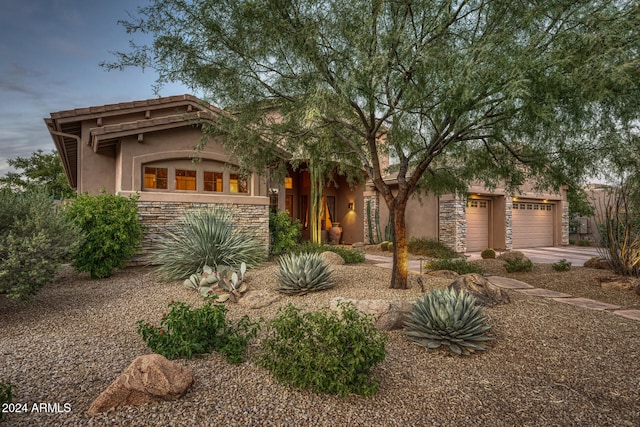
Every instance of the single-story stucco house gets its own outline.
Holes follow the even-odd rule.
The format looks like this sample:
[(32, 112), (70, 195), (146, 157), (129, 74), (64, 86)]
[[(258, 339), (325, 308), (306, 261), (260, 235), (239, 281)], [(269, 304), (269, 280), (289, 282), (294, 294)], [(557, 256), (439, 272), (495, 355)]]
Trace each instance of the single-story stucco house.
[[(54, 112), (45, 121), (61, 159), (69, 182), (80, 193), (96, 194), (101, 191), (126, 196), (138, 194), (141, 222), (147, 226), (138, 262), (147, 262), (155, 240), (163, 230), (175, 224), (186, 210), (220, 204), (232, 210), (240, 227), (250, 230), (267, 247), (269, 243), (268, 218), (270, 209), (286, 210), (303, 224), (303, 237), (309, 237), (310, 182), (307, 168), (291, 169), (283, 182), (272, 182), (267, 175), (243, 175), (232, 157), (223, 147), (220, 139), (210, 139), (198, 156), (202, 160), (193, 163), (194, 149), (202, 139), (201, 127), (196, 123), (201, 119), (212, 120), (220, 110), (191, 95), (182, 95)], [(538, 194), (527, 188), (515, 195), (507, 194), (503, 189), (487, 190), (479, 186), (472, 186), (468, 197), (424, 195), (411, 200), (407, 209), (407, 237), (426, 237), (440, 240), (458, 252), (481, 250), (487, 247), (508, 249), (538, 246), (555, 246), (568, 244), (568, 206), (565, 192)], [(329, 229), (338, 221), (342, 228), (341, 243), (369, 242), (367, 219), (378, 208), (381, 227), (387, 222), (388, 212), (382, 198), (372, 186), (362, 183), (350, 187), (342, 176), (335, 176), (333, 182), (323, 189), (324, 208), (323, 227)]]

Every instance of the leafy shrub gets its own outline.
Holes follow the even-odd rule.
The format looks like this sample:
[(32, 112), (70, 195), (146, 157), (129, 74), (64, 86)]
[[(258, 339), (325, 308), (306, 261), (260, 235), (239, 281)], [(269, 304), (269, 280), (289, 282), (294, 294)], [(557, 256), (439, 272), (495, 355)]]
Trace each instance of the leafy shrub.
[(436, 240), (423, 238), (412, 238), (408, 243), (408, 250), (411, 254), (416, 255), (439, 259), (449, 259), (458, 257), (457, 253), (440, 242)]
[(252, 268), (264, 259), (264, 249), (261, 243), (253, 238), (249, 232), (239, 230), (234, 227), (232, 213), (222, 208), (191, 211), (186, 213), (177, 233), (168, 232), (159, 243), (155, 261), (162, 264), (158, 269), (158, 273), (167, 280), (183, 280), (206, 265), (216, 268), (220, 266), (227, 266), (236, 271), (244, 261), (248, 268)]
[(523, 252), (517, 251), (507, 251), (498, 256), (497, 259), (505, 261), (510, 261), (516, 259), (525, 259), (526, 257)]
[(473, 273), (483, 274), (483, 269), (479, 264), (472, 262), (467, 262), (465, 258), (456, 258), (452, 259), (437, 259), (425, 261), (424, 267), (428, 270), (449, 270), (454, 271), (461, 275)]
[(301, 226), (300, 222), (296, 220), (294, 221), (290, 218), (286, 211), (281, 211), (277, 213), (270, 213), (269, 220), (269, 228), (271, 240), (270, 253), (272, 255), (278, 255), (289, 252), (297, 245), (301, 235)]
[(89, 272), (92, 279), (108, 278), (116, 268), (124, 268), (127, 260), (134, 256), (140, 243), (143, 229), (138, 217), (137, 195), (127, 198), (102, 192), (98, 195), (79, 195), (65, 210), (68, 217), (73, 220), (82, 231), (84, 240), (75, 254), (74, 266), (77, 271)]
[(481, 258), (486, 259), (495, 259), (496, 257), (496, 253), (494, 249), (490, 248), (485, 248), (481, 253)]
[(277, 317), (268, 324), (268, 335), (263, 342), (259, 363), (274, 374), (278, 380), (298, 387), (311, 389), (316, 392), (343, 395), (354, 393), (366, 396), (376, 394), (379, 381), (371, 376), (371, 369), (385, 359), (386, 335), (376, 329), (372, 317), (361, 313), (350, 304), (341, 305), (342, 313), (324, 311), (304, 312), (290, 304), (280, 310)]
[(492, 328), (487, 323), (487, 319), (482, 308), (475, 305), (475, 298), (463, 291), (458, 292), (454, 289), (433, 289), (422, 298), (418, 299), (414, 305), (409, 315), (409, 319), (405, 324), (408, 339), (429, 350), (445, 347), (459, 355), (468, 355), (476, 351), (489, 349), (484, 343), (493, 339), (485, 334)]
[(552, 264), (552, 268), (556, 271), (560, 272), (561, 271), (569, 271), (571, 268), (572, 263), (567, 261), (566, 259), (562, 259), (557, 262)]
[(323, 244), (321, 245), (307, 241), (296, 246), (291, 252), (294, 253), (321, 253), (326, 251), (330, 251), (336, 253), (342, 257), (346, 264), (351, 264), (364, 262), (365, 258), (364, 252), (340, 246)]
[(576, 242), (576, 245), (579, 246), (588, 247), (592, 246), (592, 241), (587, 239), (581, 239)]
[(6, 383), (2, 382), (0, 385), (0, 420), (2, 420), (5, 407), (5, 404), (8, 404), (12, 402), (12, 391), (13, 385), (10, 383)]
[(3, 188), (0, 192), (0, 294), (5, 294), (13, 298), (27, 299), (35, 294), (48, 282), (52, 281), (54, 275), (61, 263), (67, 261), (79, 244), (81, 237), (78, 228), (65, 216), (48, 195), (39, 192), (18, 194)]
[(388, 251), (389, 249), (389, 245), (392, 243), (388, 241), (383, 241), (380, 245), (380, 249), (383, 251)]
[(278, 291), (290, 295), (294, 294), (303, 295), (307, 293), (331, 288), (335, 285), (330, 281), (331, 271), (328, 266), (323, 260), (318, 253), (302, 253), (300, 254), (286, 254), (280, 257), (277, 262), (279, 266), (277, 274), (279, 284)]
[(509, 258), (505, 260), (504, 267), (507, 272), (531, 272), (533, 268), (533, 263), (529, 259), (525, 257), (521, 258), (517, 257), (512, 257), (514, 258)]
[(169, 312), (163, 315), (160, 325), (156, 326), (141, 320), (137, 322), (138, 326), (138, 332), (151, 350), (170, 359), (181, 357), (191, 358), (197, 355), (209, 353), (214, 350), (226, 356), (227, 361), (231, 363), (241, 363), (245, 360), (248, 341), (256, 336), (259, 329), (259, 324), (253, 323), (246, 317), (239, 320), (235, 326), (227, 322), (226, 316), (227, 310), (225, 306), (213, 303), (210, 297), (202, 307), (193, 309), (184, 302), (169, 302)]

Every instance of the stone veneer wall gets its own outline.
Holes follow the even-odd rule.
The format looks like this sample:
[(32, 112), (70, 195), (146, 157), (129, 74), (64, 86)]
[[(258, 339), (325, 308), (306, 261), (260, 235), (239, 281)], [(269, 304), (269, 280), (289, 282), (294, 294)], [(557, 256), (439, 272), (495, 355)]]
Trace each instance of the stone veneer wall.
[(138, 201), (140, 223), (147, 228), (143, 234), (141, 245), (137, 255), (130, 261), (129, 265), (151, 265), (152, 256), (157, 243), (166, 230), (175, 231), (186, 210), (199, 209), (204, 209), (212, 207), (224, 207), (232, 211), (235, 220), (234, 224), (238, 229), (248, 231), (252, 234), (253, 238), (263, 243), (266, 253), (269, 247), (269, 206), (265, 205), (243, 204), (224, 204), (184, 202), (160, 202)]
[(379, 207), (379, 200), (378, 193), (374, 191), (374, 194), (366, 194), (364, 198), (363, 209), (363, 214), (364, 222), (363, 220), (364, 232), (364, 243), (369, 244), (370, 242), (369, 237), (368, 224), (369, 218), (367, 215), (367, 204), (370, 203), (370, 218), (372, 227), (372, 231), (374, 242), (376, 238), (376, 234), (375, 213)]
[(511, 195), (507, 195), (505, 198), (505, 249), (510, 251), (513, 247), (513, 199)]
[(466, 251), (466, 200), (448, 200), (446, 201), (440, 200), (439, 207), (439, 238), (440, 242), (457, 252), (462, 253)]
[(559, 202), (562, 206), (562, 221), (561, 244), (563, 245), (569, 245), (569, 202)]

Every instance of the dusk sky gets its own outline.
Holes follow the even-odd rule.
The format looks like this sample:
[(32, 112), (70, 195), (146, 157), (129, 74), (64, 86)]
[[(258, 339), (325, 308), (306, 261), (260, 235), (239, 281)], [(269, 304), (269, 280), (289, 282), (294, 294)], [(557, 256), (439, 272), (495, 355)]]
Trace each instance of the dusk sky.
[[(123, 71), (107, 71), (98, 65), (101, 61), (114, 59), (111, 51), (127, 51), (132, 37), (139, 45), (145, 40), (139, 35), (128, 35), (116, 21), (128, 18), (127, 12), (134, 13), (138, 5), (146, 5), (148, 0), (0, 0), (0, 177), (9, 171), (7, 159), (29, 156), (39, 148), (49, 153), (55, 147), (43, 121), (51, 112), (114, 103), (154, 98), (153, 86), (156, 76), (153, 70), (130, 69)], [(161, 97), (194, 92), (181, 85), (167, 85), (160, 92)]]

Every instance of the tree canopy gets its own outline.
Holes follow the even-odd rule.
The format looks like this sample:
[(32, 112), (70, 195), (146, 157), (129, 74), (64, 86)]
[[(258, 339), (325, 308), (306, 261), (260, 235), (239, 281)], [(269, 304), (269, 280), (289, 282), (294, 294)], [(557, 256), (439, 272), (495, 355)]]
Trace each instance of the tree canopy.
[[(407, 200), (417, 191), (464, 192), (468, 183), (475, 179), (491, 186), (501, 181), (513, 189), (535, 175), (540, 185), (557, 187), (593, 170), (607, 136), (630, 127), (638, 114), (640, 9), (636, 1), (550, 0), (509, 1), (493, 0), (363, 0), (155, 0), (122, 23), (129, 33), (142, 32), (153, 34), (152, 45), (133, 45), (130, 52), (119, 52), (107, 68), (150, 67), (159, 72), (159, 82), (179, 81), (206, 93), (210, 101), (233, 113), (212, 124), (211, 131), (229, 133), (226, 143), (247, 167), (262, 167), (275, 161), (278, 148), (298, 155), (323, 140), (343, 165), (357, 166), (367, 174), (384, 199), (394, 220), (394, 264), (392, 287), (407, 287), (407, 255), (404, 217)], [(387, 169), (386, 160), (390, 153), (394, 163)]]
[(74, 197), (76, 194), (75, 190), (69, 185), (59, 157), (55, 151), (45, 154), (42, 150), (38, 150), (29, 157), (18, 157), (8, 160), (8, 164), (19, 172), (8, 172), (5, 176), (0, 178), (0, 187), (4, 187), (9, 188), (13, 191), (23, 192), (36, 190), (45, 192), (51, 196), (59, 199)]

